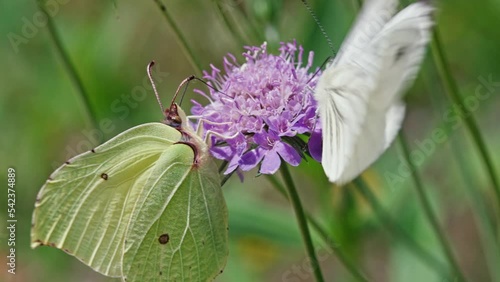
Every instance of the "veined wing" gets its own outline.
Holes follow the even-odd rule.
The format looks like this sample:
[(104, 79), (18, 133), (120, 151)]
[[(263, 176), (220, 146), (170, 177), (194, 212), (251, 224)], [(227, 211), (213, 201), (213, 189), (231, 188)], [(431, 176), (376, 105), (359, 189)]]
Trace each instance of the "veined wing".
[(396, 11), (398, 3), (398, 0), (365, 0), (361, 10), (348, 34), (344, 40), (338, 53), (334, 60), (334, 65), (343, 63), (344, 60), (354, 58), (362, 52), (364, 52), (366, 47), (379, 33), (386, 24), (393, 16)]
[(432, 6), (421, 2), (409, 6), (389, 21), (364, 49), (363, 53), (353, 52), (353, 57), (341, 58), (333, 65), (326, 69), (320, 78), (314, 95), (318, 101), (323, 133), (323, 151), (322, 160), (325, 171), (331, 181), (341, 184), (351, 180), (369, 166), (387, 147), (392, 141), (403, 120), (404, 109), (401, 105), (399, 94), (413, 81), (424, 54), (430, 35)]
[(134, 211), (133, 207), (147, 187), (146, 183), (159, 164), (158, 159), (182, 137), (177, 130), (160, 123), (149, 123), (132, 128), (94, 149), (71, 159), (53, 173), (39, 192), (33, 216), (33, 224), (31, 233), (32, 247), (47, 245), (61, 249), (77, 258), (97, 271), (106, 275), (116, 277), (121, 275), (121, 265), (122, 251), (126, 228)]
[(217, 167), (211, 158), (200, 159), (203, 163), (193, 165), (192, 147), (180, 144), (157, 160), (166, 167), (176, 165), (177, 169), (161, 170), (154, 170), (146, 185), (149, 189), (137, 208), (127, 232), (123, 260), (123, 277), (128, 281), (212, 281), (224, 268), (228, 253), (227, 238), (228, 221), (227, 210), (223, 196)]

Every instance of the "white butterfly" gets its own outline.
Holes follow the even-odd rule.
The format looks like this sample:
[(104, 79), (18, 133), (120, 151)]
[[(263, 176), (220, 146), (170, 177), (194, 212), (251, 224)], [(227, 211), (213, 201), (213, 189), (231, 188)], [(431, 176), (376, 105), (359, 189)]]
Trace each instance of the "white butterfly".
[(332, 63), (328, 65), (319, 79), (314, 95), (318, 103), (318, 112), (321, 120), (323, 137), (322, 164), (326, 174), (331, 182), (342, 184), (355, 178), (378, 158), (392, 142), (401, 126), (404, 117), (405, 107), (401, 99), (401, 93), (405, 91), (414, 80), (425, 53), (426, 46), (430, 38), (430, 31), (433, 24), (432, 17), (433, 8), (428, 2), (420, 2), (412, 4), (394, 16), (398, 2), (394, 0), (366, 0), (360, 15)]

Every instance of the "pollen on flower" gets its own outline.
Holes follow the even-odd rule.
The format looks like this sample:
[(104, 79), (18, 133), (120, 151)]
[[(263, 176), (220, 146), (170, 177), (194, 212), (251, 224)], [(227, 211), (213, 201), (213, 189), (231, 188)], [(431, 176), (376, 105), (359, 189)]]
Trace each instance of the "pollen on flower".
[[(259, 47), (245, 47), (246, 51), (243, 55), (245, 62), (240, 65), (232, 54), (228, 54), (223, 60), (223, 71), (211, 65), (211, 71), (204, 71), (204, 77), (216, 90), (210, 88), (208, 94), (200, 90), (194, 90), (208, 99), (210, 103), (204, 107), (194, 100), (191, 111), (202, 123), (205, 132), (209, 131), (217, 133), (211, 135), (211, 152), (214, 157), (228, 161), (227, 174), (239, 168), (244, 171), (250, 170), (260, 164), (259, 172), (263, 174), (274, 174), (281, 165), (281, 159), (294, 166), (298, 165), (303, 157), (304, 150), (318, 160), (321, 155), (321, 131), (316, 112), (317, 104), (313, 97), (313, 92), (319, 76), (318, 70), (311, 71), (313, 60), (313, 51), (309, 52), (306, 62), (302, 61), (304, 50), (294, 42), (282, 43), (278, 55), (268, 54), (266, 42)], [(299, 138), (299, 134), (310, 136), (308, 150), (299, 144), (307, 144)]]

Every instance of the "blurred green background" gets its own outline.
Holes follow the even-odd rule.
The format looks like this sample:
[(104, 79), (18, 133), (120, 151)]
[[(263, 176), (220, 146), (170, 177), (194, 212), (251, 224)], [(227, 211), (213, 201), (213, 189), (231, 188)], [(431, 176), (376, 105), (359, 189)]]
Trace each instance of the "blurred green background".
[[(88, 121), (84, 104), (51, 39), (47, 25), (35, 18), (39, 10), (36, 2), (0, 0), (0, 135), (0, 180), (2, 184), (0, 221), (6, 222), (7, 167), (16, 168), (17, 263), (15, 276), (6, 272), (7, 233), (4, 227), (0, 234), (0, 281), (115, 281), (97, 273), (62, 251), (46, 247), (31, 249), (29, 239), (31, 216), (36, 195), (50, 173), (67, 159), (99, 144), (96, 132)], [(90, 104), (98, 122), (108, 123), (103, 137), (104, 141), (133, 126), (163, 118), (146, 78), (146, 66), (152, 59), (157, 62), (157, 84), (164, 104), (168, 103), (181, 80), (196, 72), (177, 41), (174, 33), (154, 1), (53, 0), (53, 20), (60, 38), (90, 97)], [(459, 120), (445, 91), (429, 52), (417, 82), (406, 96), (408, 108), (403, 130), (413, 155), (421, 159), (418, 172), (461, 269), (470, 281), (499, 281), (499, 228), (495, 223), (498, 216), (493, 186), (464, 123)], [(334, 187), (329, 185), (319, 164), (309, 160), (292, 171), (306, 209), (317, 218), (347, 257), (373, 281), (456, 281), (434, 268), (388, 228), (380, 217), (352, 186)], [(174, 0), (165, 3), (202, 67), (208, 69), (210, 63), (221, 67), (222, 57), (229, 52), (239, 56), (243, 51), (242, 45), (259, 45), (266, 39), (274, 49), (280, 41), (295, 39), (307, 49), (315, 51), (315, 63), (318, 67), (331, 53), (325, 40), (301, 1), (242, 0), (196, 1)], [(307, 270), (303, 246), (291, 207), (264, 177), (256, 177), (256, 170), (246, 174), (244, 184), (234, 177), (223, 187), (230, 214), (230, 254), (226, 270), (216, 281), (313, 281), (313, 275)], [(470, 110), (476, 119), (498, 174), (500, 166), (500, 66), (500, 0), (437, 0), (437, 20), (443, 47), (462, 96), (470, 98)], [(411, 176), (400, 176), (405, 164), (400, 145), (396, 142), (363, 176), (389, 215), (428, 252), (445, 265), (446, 260), (419, 202)], [(337, 49), (352, 22), (357, 10), (357, 0), (310, 0), (311, 4)], [(321, 259), (322, 269), (327, 281), (355, 281), (329, 248), (314, 234)], [(444, 142), (435, 142), (430, 138), (437, 128), (447, 133)], [(480, 90), (484, 99), (472, 99)], [(187, 95), (203, 103), (201, 96)], [(189, 108), (189, 100), (184, 99), (184, 108)], [(201, 83), (193, 83), (195, 88), (202, 88)]]

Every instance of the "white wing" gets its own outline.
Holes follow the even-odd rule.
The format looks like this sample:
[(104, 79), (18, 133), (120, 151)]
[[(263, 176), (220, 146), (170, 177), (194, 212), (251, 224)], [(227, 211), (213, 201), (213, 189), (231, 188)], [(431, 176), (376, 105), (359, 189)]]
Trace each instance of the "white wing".
[(368, 43), (381, 31), (384, 26), (393, 16), (396, 11), (398, 0), (365, 0), (362, 9), (349, 33), (342, 44), (339, 52), (334, 61), (334, 64), (340, 63), (344, 58), (352, 58), (355, 53), (363, 52)]
[[(323, 135), (323, 146), (322, 161), (324, 169), (331, 182), (342, 184), (352, 180), (376, 160), (391, 143), (399, 130), (404, 116), (404, 107), (400, 100), (400, 95), (414, 79), (424, 55), (426, 45), (429, 40), (432, 23), (431, 14), (433, 9), (428, 3), (420, 2), (409, 6), (384, 24), (380, 30), (376, 24), (374, 29), (379, 31), (374, 35), (368, 32), (368, 36), (362, 37), (355, 34), (348, 36), (347, 46), (342, 46), (340, 56), (324, 72), (318, 82), (315, 93), (315, 97), (319, 103), (318, 109), (322, 125)], [(362, 32), (361, 28), (368, 24), (358, 23), (364, 19), (373, 19), (368, 9), (382, 6), (382, 2), (392, 3), (393, 1), (371, 0), (363, 10), (362, 16), (351, 33)], [(363, 47), (352, 42), (363, 42), (363, 38), (368, 38)], [(380, 13), (380, 9), (373, 12)]]

